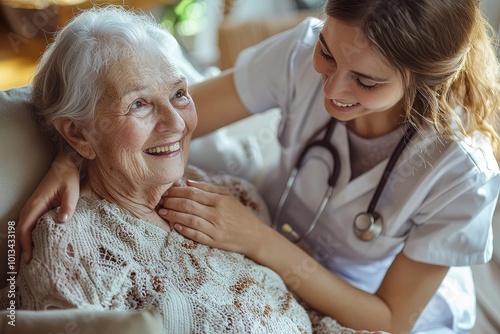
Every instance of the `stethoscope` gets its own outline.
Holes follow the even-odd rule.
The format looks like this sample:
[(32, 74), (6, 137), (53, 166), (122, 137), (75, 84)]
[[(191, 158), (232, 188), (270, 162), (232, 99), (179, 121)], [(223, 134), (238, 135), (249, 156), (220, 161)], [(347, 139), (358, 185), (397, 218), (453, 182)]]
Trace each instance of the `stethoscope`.
[[(323, 147), (331, 154), (333, 161), (333, 168), (328, 179), (328, 187), (318, 208), (307, 230), (301, 236), (288, 224), (283, 224), (280, 229), (292, 238), (295, 243), (301, 242), (310, 234), (317, 224), (329, 200), (332, 196), (334, 187), (339, 177), (340, 171), (340, 157), (338, 151), (331, 143), (331, 139), (337, 120), (333, 118), (327, 123), (326, 132), (322, 139), (309, 142), (302, 151), (294, 167), (291, 171), (284, 190), (277, 205), (272, 226), (276, 229), (284, 206), (308, 151), (315, 147)], [(382, 216), (375, 211), (377, 205), (386, 184), (401, 154), (416, 131), (415, 127), (410, 125), (402, 138), (393, 152), (384, 171), (366, 212), (362, 212), (357, 215), (354, 220), (353, 225), (354, 234), (362, 241), (369, 241), (377, 239), (381, 234), (383, 230), (383, 221)]]

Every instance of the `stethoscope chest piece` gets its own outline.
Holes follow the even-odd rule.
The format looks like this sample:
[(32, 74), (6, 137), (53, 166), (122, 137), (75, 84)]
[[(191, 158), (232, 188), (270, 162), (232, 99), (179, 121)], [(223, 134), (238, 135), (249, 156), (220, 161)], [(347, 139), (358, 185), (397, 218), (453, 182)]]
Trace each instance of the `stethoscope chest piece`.
[(357, 215), (354, 221), (353, 227), (355, 235), (362, 241), (370, 241), (376, 239), (381, 235), (383, 228), (383, 222), (381, 216), (376, 213), (363, 212)]

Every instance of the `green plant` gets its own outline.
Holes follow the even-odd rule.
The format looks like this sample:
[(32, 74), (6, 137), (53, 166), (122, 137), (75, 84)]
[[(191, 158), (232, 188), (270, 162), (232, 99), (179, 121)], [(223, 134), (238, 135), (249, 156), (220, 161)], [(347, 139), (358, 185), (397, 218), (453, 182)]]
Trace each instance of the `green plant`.
[(162, 27), (169, 30), (174, 36), (181, 37), (192, 36), (202, 31), (204, 27), (205, 18), (207, 9), (207, 5), (205, 0), (181, 0), (174, 3), (176, 4), (169, 5), (165, 10), (160, 21)]

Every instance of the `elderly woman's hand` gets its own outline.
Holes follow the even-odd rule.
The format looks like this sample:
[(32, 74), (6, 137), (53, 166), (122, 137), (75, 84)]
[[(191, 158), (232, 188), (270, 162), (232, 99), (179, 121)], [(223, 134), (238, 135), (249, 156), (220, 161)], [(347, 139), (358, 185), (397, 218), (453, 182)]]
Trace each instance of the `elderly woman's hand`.
[(26, 263), (30, 262), (32, 255), (32, 243), (31, 234), (39, 217), (49, 210), (55, 207), (60, 206), (58, 217), (59, 222), (65, 222), (73, 215), (79, 196), (79, 171), (72, 159), (65, 154), (60, 153), (56, 158), (51, 167), (38, 186), (35, 191), (30, 197), (20, 212), (19, 222), (16, 229), (18, 243), (16, 243), (16, 267), (19, 268), (21, 252)]
[(273, 230), (262, 222), (248, 209), (228, 192), (225, 188), (201, 182), (187, 181), (188, 186), (172, 186), (160, 203), (164, 207), (158, 211), (162, 217), (170, 222), (171, 226), (183, 235), (193, 240), (211, 246), (248, 255), (253, 251), (258, 249), (264, 235)]

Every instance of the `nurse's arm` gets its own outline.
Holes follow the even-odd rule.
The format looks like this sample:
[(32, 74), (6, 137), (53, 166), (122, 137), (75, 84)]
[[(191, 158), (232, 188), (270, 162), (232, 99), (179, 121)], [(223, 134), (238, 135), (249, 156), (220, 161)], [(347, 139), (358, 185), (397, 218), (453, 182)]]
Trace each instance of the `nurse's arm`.
[(271, 229), (259, 234), (261, 237), (253, 248), (254, 252), (246, 255), (257, 262), (274, 270), (283, 278), (288, 287), (292, 290), (302, 299), (317, 310), (335, 319), (342, 325), (357, 329), (382, 330), (394, 333), (409, 333), (419, 315), (432, 297), (448, 271), (448, 267), (426, 264), (414, 261), (401, 253), (394, 260), (377, 292), (373, 294), (367, 293), (352, 286), (341, 279), (322, 266), (301, 249), (276, 232), (265, 225), (261, 224), (262, 228)]
[(233, 78), (233, 69), (228, 69), (216, 77), (207, 80), (192, 86), (189, 90), (192, 97), (196, 105), (198, 117), (198, 123), (193, 136), (196, 137), (207, 134), (224, 126), (244, 118), (250, 116), (251, 114), (244, 105), (237, 93)]
[(16, 271), (18, 271), (21, 258), (21, 254), (26, 264), (31, 261), (33, 249), (31, 234), (39, 217), (52, 208), (59, 206), (58, 221), (64, 222), (70, 219), (75, 209), (79, 197), (80, 175), (79, 170), (70, 156), (63, 153), (59, 153), (47, 173), (23, 207), (20, 213), (19, 220), (16, 230), (16, 237), (19, 242), (16, 242)]
[(201, 182), (188, 181), (188, 187), (171, 187), (162, 201), (163, 209), (159, 210), (159, 214), (172, 224), (177, 231), (187, 237), (210, 246), (241, 253), (278, 273), (290, 289), (306, 302), (319, 311), (334, 318), (342, 325), (357, 329), (382, 330), (393, 333), (409, 332), (421, 312), (434, 294), (449, 268), (412, 261), (402, 253), (397, 256), (390, 267), (378, 291), (374, 294), (367, 293), (352, 286), (332, 273), (301, 249), (269, 226), (264, 224), (224, 188)]

